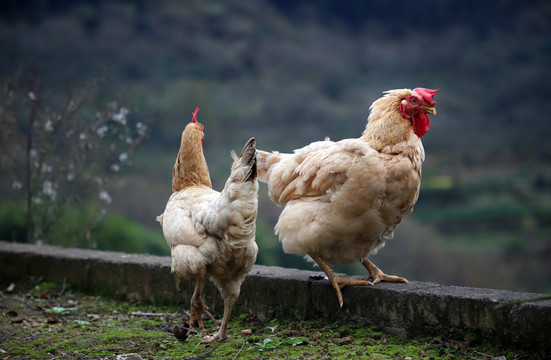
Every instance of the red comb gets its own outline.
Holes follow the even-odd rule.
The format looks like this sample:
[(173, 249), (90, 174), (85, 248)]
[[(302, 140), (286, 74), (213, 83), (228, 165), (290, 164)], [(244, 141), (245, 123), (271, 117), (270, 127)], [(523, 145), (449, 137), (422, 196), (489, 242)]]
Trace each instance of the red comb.
[(193, 117), (192, 122), (193, 123), (197, 123), (197, 116), (199, 110), (200, 110), (197, 106), (194, 112), (192, 112)]
[(420, 95), (426, 102), (432, 106), (436, 106), (436, 103), (432, 100), (436, 94), (439, 90), (439, 89), (434, 90), (430, 89), (422, 88), (415, 88), (413, 91)]

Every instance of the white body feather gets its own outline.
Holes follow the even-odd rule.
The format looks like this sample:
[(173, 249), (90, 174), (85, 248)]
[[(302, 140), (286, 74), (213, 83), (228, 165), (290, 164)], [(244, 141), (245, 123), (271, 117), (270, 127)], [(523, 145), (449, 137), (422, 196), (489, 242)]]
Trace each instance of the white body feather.
[[(381, 145), (376, 149), (369, 137), (373, 134), (367, 132), (365, 137), (334, 142), (326, 140), (313, 143), (290, 154), (257, 151), (259, 179), (267, 183), (271, 200), (284, 207), (275, 228), (285, 252), (300, 255), (310, 254), (320, 257), (332, 265), (347, 264), (362, 260), (382, 247), (387, 239), (391, 239), (396, 228), (404, 216), (410, 213), (418, 199), (424, 150), (421, 141), (413, 132), (411, 125), (404, 121), (398, 112), (389, 110), (398, 107), (385, 104), (372, 110), (372, 126)], [(393, 143), (380, 141), (386, 137), (400, 140)], [(386, 122), (393, 125), (386, 128), (377, 129)], [(390, 97), (386, 97), (381, 101), (397, 101)]]
[(230, 295), (236, 298), (239, 294), (239, 289), (244, 277), (251, 269), (256, 259), (258, 249), (255, 239), (255, 226), (258, 204), (257, 194), (259, 185), (256, 180), (244, 181), (250, 173), (250, 168), (243, 167), (237, 160), (222, 192), (218, 192), (206, 186), (189, 187), (172, 194), (160, 219), (164, 236), (171, 249), (172, 263), (172, 271), (185, 278), (201, 280), (208, 276), (212, 277), (224, 297)]

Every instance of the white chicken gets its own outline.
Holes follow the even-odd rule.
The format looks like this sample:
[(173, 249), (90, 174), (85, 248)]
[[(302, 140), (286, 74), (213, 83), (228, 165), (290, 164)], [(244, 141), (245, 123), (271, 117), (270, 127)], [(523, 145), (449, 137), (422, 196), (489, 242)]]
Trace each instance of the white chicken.
[[(428, 131), (430, 124), (427, 114), (436, 115), (433, 98), (438, 90), (419, 88), (412, 90), (408, 89), (392, 90), (372, 104), (366, 127), (361, 137), (334, 142), (327, 140), (313, 143), (290, 154), (257, 150), (259, 180), (267, 182), (271, 200), (284, 207), (275, 228), (285, 252), (300, 255), (307, 255), (316, 262), (327, 275), (336, 292), (341, 308), (343, 304), (341, 288), (350, 285), (371, 285), (381, 281), (408, 282), (404, 278), (386, 275), (369, 260), (368, 256), (377, 252), (393, 235), (394, 231), (405, 215), (410, 214), (418, 198), (421, 176), (421, 168), (425, 154), (420, 138)], [(365, 280), (338, 277), (329, 265), (349, 264), (360, 261), (370, 273)]]
[(171, 249), (172, 271), (187, 279), (195, 279), (196, 285), (190, 306), (190, 326), (197, 325), (205, 332), (202, 320), (203, 313), (213, 319), (202, 299), (203, 280), (209, 276), (217, 287), (224, 301), (224, 314), (218, 333), (206, 336), (201, 341), (205, 343), (227, 339), (227, 324), (233, 306), (240, 293), (240, 288), (245, 276), (251, 269), (256, 259), (258, 248), (255, 242), (255, 225), (258, 206), (257, 191), (256, 142), (253, 137), (246, 143), (239, 157), (233, 155), (234, 161), (230, 175), (221, 193), (212, 189), (209, 172), (203, 153), (202, 143), (204, 138), (203, 125), (196, 121), (198, 107), (193, 114), (193, 120), (185, 128), (182, 134), (180, 149), (174, 166), (172, 187), (173, 193), (169, 199), (164, 213), (157, 218), (161, 224), (164, 236)]

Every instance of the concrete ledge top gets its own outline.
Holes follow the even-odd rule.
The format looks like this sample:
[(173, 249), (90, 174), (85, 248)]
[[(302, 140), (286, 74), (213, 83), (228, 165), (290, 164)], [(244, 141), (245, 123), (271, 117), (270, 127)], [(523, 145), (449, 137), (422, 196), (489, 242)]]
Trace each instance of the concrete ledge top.
[[(402, 330), (406, 333), (432, 333), (439, 334), (449, 332), (474, 333), (487, 340), (545, 353), (551, 355), (551, 300), (522, 302), (506, 306), (495, 307), (503, 303), (536, 299), (546, 295), (502, 290), (440, 285), (433, 283), (411, 281), (407, 284), (380, 283), (375, 286), (356, 286), (343, 288), (344, 306), (340, 309), (333, 289), (327, 280), (313, 280), (309, 275), (322, 274), (317, 268), (310, 271), (255, 265), (244, 281), (236, 307), (239, 311), (247, 311), (254, 314), (262, 320), (278, 316), (299, 316), (304, 319), (320, 317), (343, 321), (352, 320)], [(134, 301), (144, 301), (156, 303), (181, 303), (188, 307), (194, 284), (170, 273), (171, 258), (165, 257), (12, 243), (0, 241), (0, 283), (21, 280), (31, 276), (54, 280), (64, 279), (87, 291)], [(209, 283), (205, 288), (205, 299), (214, 312), (223, 312), (223, 303), (216, 289)]]

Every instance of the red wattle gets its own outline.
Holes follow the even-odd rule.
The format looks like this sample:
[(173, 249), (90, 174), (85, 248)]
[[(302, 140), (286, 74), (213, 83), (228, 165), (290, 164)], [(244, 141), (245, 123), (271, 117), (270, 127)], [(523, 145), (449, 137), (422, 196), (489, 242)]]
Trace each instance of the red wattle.
[(430, 126), (430, 120), (427, 114), (423, 112), (418, 112), (413, 115), (413, 117), (412, 121), (415, 134), (419, 137), (421, 137), (429, 130)]

